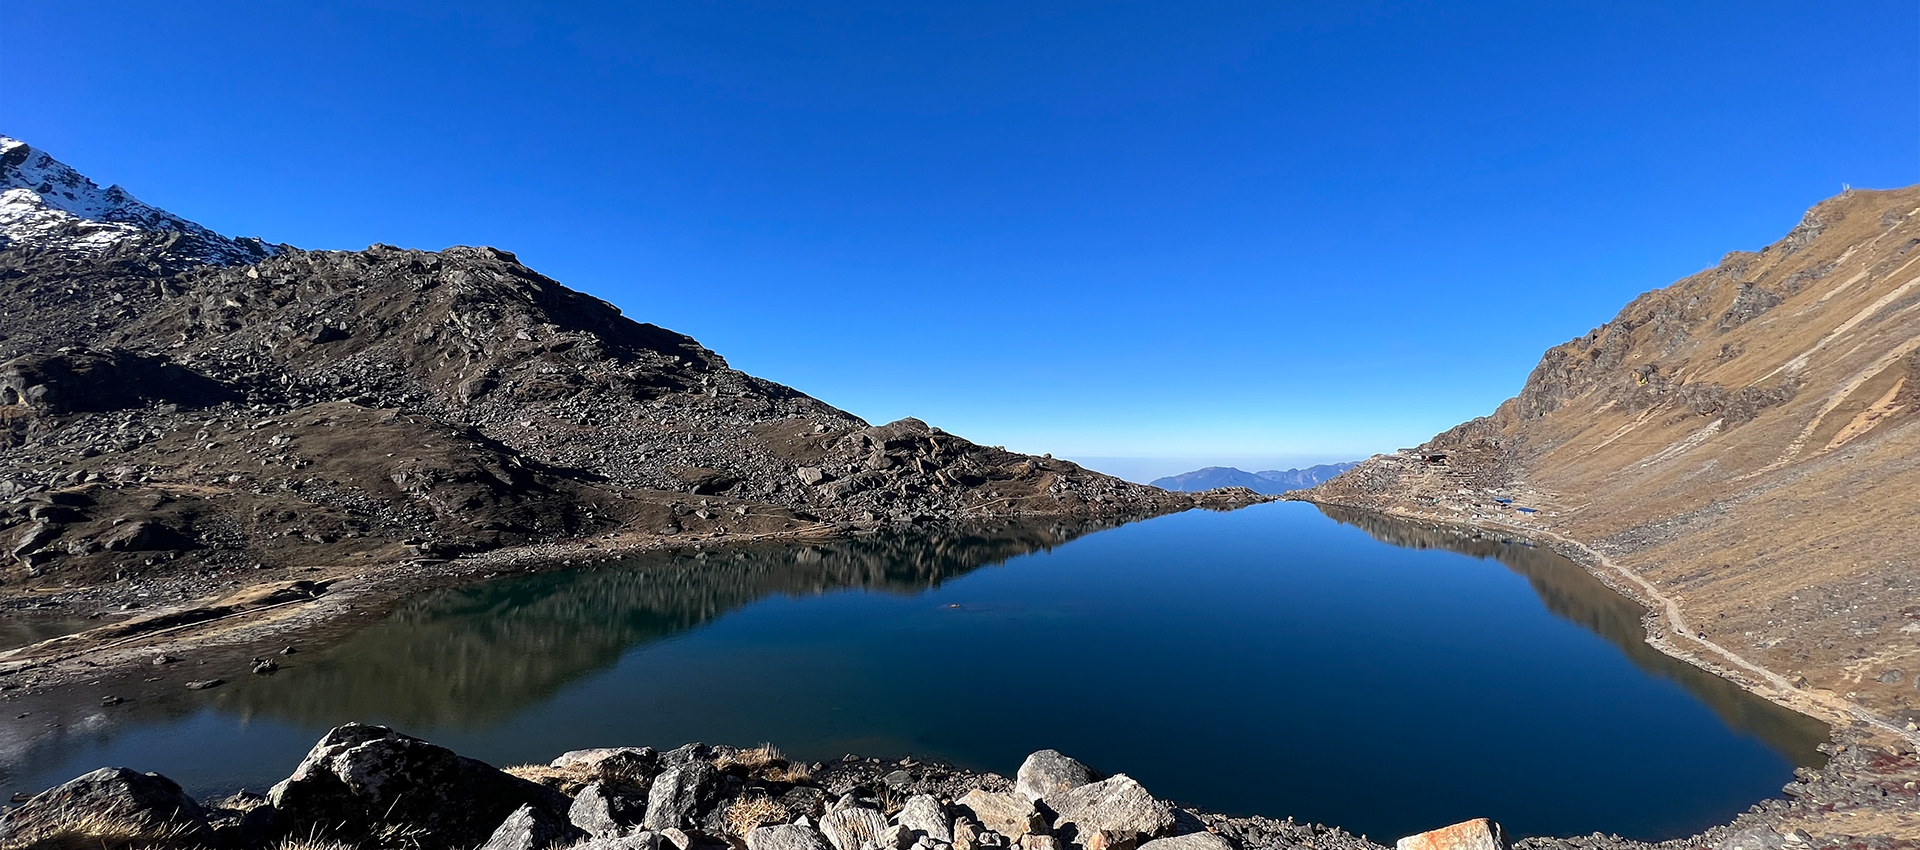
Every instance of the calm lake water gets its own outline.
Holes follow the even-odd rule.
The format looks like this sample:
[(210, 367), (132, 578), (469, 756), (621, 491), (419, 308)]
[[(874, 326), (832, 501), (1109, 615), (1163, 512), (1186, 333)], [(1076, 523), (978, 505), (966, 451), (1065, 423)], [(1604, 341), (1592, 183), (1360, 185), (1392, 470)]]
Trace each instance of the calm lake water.
[(1467, 539), (1366, 516), (1283, 502), (1229, 513), (1191, 512), (1095, 532), (1078, 525), (1009, 526), (990, 533), (924, 534), (814, 546), (659, 556), (566, 573), (514, 577), (425, 595), (340, 644), (290, 657), (279, 675), (102, 710), (53, 731), (14, 730), (0, 739), (5, 791), (36, 790), (104, 764), (162, 772), (199, 794), (264, 788), (287, 774), (324, 730), (347, 720), (383, 723), (499, 765), (547, 760), (565, 750), (591, 746), (772, 742), (797, 759), (909, 754), (1010, 774), (1029, 751), (1052, 746), (1106, 771), (1126, 771), (1159, 796), (1232, 813), (1286, 816), (1343, 826), (1381, 840), (1477, 816), (1492, 816), (1520, 835), (1613, 832), (1648, 840), (1690, 834), (1779, 792), (1795, 765), (1816, 764), (1825, 728), (1658, 653), (1641, 642), (1640, 609), (1549, 551), (1488, 539)]

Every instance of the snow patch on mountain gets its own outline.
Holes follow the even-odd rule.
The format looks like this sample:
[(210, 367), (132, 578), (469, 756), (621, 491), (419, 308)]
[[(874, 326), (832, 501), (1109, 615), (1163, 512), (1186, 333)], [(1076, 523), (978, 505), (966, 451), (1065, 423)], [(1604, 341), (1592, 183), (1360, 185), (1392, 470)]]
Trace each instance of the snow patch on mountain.
[(16, 245), (98, 254), (118, 246), (163, 235), (159, 246), (165, 253), (183, 259), (220, 265), (254, 263), (283, 249), (254, 238), (231, 238), (142, 202), (117, 185), (103, 189), (75, 169), (18, 140), (0, 134), (0, 248)]

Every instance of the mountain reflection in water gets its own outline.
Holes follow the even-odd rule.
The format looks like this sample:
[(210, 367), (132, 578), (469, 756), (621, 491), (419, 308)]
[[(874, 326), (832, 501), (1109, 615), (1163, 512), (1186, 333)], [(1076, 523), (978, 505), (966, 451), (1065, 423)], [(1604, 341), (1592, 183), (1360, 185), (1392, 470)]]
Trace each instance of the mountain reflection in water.
[(1525, 578), (1550, 612), (1586, 628), (1616, 646), (1637, 668), (1675, 682), (1708, 706), (1729, 726), (1753, 734), (1801, 765), (1822, 765), (1826, 757), (1814, 748), (1829, 739), (1829, 731), (1823, 723), (1751, 694), (1729, 681), (1662, 652), (1646, 642), (1645, 607), (1619, 593), (1559, 552), (1508, 537), (1437, 524), (1418, 523), (1377, 513), (1329, 505), (1315, 505), (1332, 520), (1361, 529), (1377, 540), (1404, 548), (1438, 549), (1496, 561)]
[(236, 688), (217, 695), (216, 704), (246, 716), (259, 714), (328, 725), (346, 717), (383, 717), (406, 728), (483, 728), (552, 696), (562, 685), (611, 666), (630, 649), (683, 634), (770, 595), (807, 596), (854, 588), (913, 595), (980, 568), (1053, 547), (1119, 523), (1092, 521), (1049, 521), (925, 529), (812, 545), (782, 545), (650, 555), (581, 570), (514, 577), (430, 594), (402, 605), (385, 623), (352, 636), (294, 676), (278, 677), (272, 687)]
[[(546, 759), (575, 746), (775, 743), (797, 760), (906, 754), (1005, 773), (1033, 750), (1053, 746), (1104, 769), (1125, 771), (1165, 797), (1231, 812), (1294, 816), (1386, 837), (1487, 814), (1521, 835), (1609, 832), (1653, 840), (1690, 834), (1777, 792), (1796, 764), (1817, 764), (1827, 729), (1646, 646), (1638, 607), (1552, 551), (1366, 514), (1282, 502), (1223, 514), (1192, 512), (1126, 525), (1055, 522), (912, 531), (830, 543), (654, 554), (572, 571), (505, 576), (407, 599), (381, 622), (286, 658), (278, 675), (253, 677), (196, 652), (127, 703), (107, 708), (86, 688), (0, 728), (0, 792), (35, 790), (106, 764), (169, 774), (197, 795), (264, 789), (287, 774), (325, 728), (350, 720), (386, 723), (496, 765)], [(215, 691), (185, 691), (181, 676), (229, 678)]]

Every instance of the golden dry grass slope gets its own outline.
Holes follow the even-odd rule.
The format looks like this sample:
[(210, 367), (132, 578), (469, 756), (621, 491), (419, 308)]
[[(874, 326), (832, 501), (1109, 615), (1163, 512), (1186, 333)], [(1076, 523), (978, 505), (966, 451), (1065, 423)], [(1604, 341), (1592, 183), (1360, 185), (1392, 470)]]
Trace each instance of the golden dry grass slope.
[(1524, 526), (1579, 541), (1633, 577), (1617, 584), (1649, 601), (1671, 600), (1692, 634), (1673, 643), (1678, 652), (1717, 645), (1780, 676), (1751, 673), (1831, 706), (1844, 697), (1897, 724), (1920, 717), (1920, 414), (1920, 186), (1888, 191), (1850, 191), (1815, 206), (1786, 237), (1758, 252), (1731, 252), (1716, 266), (1635, 299), (1609, 323), (1547, 352), (1517, 397), (1417, 449), (1379, 456), (1309, 494), (1311, 500), (1462, 520)]

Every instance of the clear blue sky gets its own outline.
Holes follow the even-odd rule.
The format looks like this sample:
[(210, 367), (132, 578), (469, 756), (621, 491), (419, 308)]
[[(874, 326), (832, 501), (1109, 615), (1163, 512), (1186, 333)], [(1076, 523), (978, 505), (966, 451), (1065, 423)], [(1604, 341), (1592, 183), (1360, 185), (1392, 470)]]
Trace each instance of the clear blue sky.
[(318, 248), (491, 244), (644, 320), (691, 334), (744, 368), (878, 421), (913, 415), (983, 442), (1077, 457), (1159, 457), (1176, 468), (1218, 459), (1339, 459), (1413, 444), (1512, 395), (1542, 350), (1610, 318), (1631, 296), (1776, 238), (1843, 183), (1880, 188), (1920, 181), (1920, 9), (1912, 0), (1851, 2), (1315, 3), (831, 3), (539, 4), (250, 2), (7, 3), (0, 7), (0, 55), (7, 57), (0, 130), (46, 149), (97, 179), (220, 230)]

